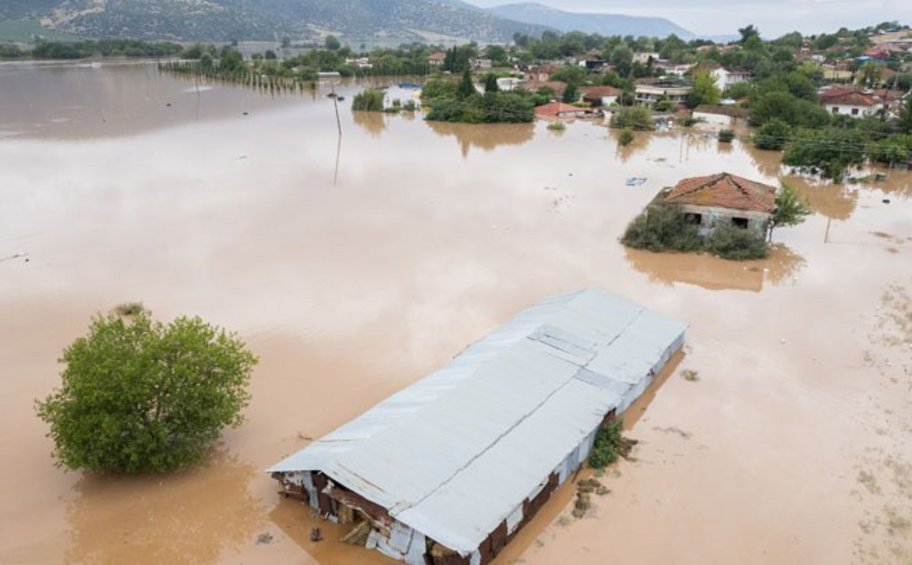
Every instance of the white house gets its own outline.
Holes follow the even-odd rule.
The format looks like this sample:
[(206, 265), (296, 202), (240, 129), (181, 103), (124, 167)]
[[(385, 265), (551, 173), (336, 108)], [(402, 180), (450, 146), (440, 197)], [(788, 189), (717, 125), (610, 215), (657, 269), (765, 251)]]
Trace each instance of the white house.
[(650, 58), (654, 61), (659, 61), (660, 57), (659, 53), (653, 52), (638, 52), (633, 54), (633, 62), (637, 62), (643, 64), (647, 64)]
[(876, 115), (882, 106), (882, 101), (874, 95), (858, 91), (846, 91), (840, 89), (831, 93), (823, 92), (820, 96), (821, 103), (828, 112), (833, 115), (843, 115), (855, 118), (859, 118)]
[(718, 89), (723, 92), (732, 85), (747, 81), (752, 77), (748, 71), (739, 69), (727, 69), (722, 66), (711, 71), (710, 74), (715, 80), (715, 84)]
[(678, 104), (685, 102), (688, 96), (693, 90), (691, 86), (687, 85), (664, 83), (655, 83), (651, 84), (635, 84), (635, 99), (637, 103), (650, 106), (662, 98), (666, 99)]

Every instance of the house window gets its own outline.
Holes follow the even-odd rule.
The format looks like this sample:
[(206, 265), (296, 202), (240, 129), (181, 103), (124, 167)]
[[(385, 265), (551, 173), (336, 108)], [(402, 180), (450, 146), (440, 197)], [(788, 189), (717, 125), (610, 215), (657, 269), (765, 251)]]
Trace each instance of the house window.
[(749, 225), (749, 220), (746, 218), (740, 218), (736, 217), (732, 219), (732, 224), (735, 228), (742, 229), (748, 229)]
[(851, 114), (854, 116), (856, 116), (859, 114), (859, 110), (858, 108), (854, 108), (851, 110)]
[(834, 114), (838, 114), (839, 112), (839, 108), (837, 106), (833, 106), (835, 107), (832, 107), (832, 113)]
[(696, 225), (702, 225), (702, 214), (694, 213), (685, 213), (684, 218), (686, 223)]

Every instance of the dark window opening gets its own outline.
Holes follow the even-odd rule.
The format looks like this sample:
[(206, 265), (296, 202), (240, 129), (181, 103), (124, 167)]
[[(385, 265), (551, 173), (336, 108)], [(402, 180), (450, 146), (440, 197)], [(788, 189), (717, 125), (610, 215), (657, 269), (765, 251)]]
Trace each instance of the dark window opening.
[(749, 226), (749, 220), (746, 218), (732, 218), (732, 225), (737, 228), (742, 229), (747, 229)]
[(853, 108), (851, 112), (852, 115), (855, 116), (859, 114), (859, 109), (857, 108)]
[(689, 224), (700, 225), (702, 224), (702, 214), (692, 213), (685, 213), (684, 218), (685, 218), (685, 222)]

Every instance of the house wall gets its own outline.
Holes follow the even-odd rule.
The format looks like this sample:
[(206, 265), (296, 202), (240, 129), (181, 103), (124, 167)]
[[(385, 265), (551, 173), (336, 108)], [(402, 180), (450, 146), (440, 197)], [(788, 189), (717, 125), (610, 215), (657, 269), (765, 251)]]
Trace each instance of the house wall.
[(748, 229), (752, 230), (759, 234), (765, 234), (771, 214), (760, 212), (733, 210), (728, 208), (688, 205), (680, 205), (680, 209), (685, 213), (701, 214), (702, 220), (699, 229), (702, 236), (710, 235), (715, 229), (724, 225), (731, 225), (734, 218), (746, 218), (748, 222)]
[(389, 516), (385, 509), (342, 487), (321, 472), (311, 471), (277, 473), (273, 476), (282, 483), (284, 495), (304, 501), (324, 518), (334, 522), (340, 522), (340, 505), (345, 505), (370, 518), (373, 526), (364, 547), (377, 550), (390, 557), (414, 565), (488, 565), (537, 513), (559, 487), (572, 477), (588, 458), (602, 423), (621, 414), (646, 391), (674, 354), (683, 349), (684, 339), (683, 333), (664, 352), (646, 376), (623, 396), (618, 406), (605, 415), (604, 419), (581, 440), (546, 478), (494, 529), (473, 553), (463, 556), (448, 550), (433, 552), (434, 540)]
[(827, 112), (833, 115), (845, 115), (857, 118), (876, 115), (879, 109), (879, 106), (858, 106), (831, 104), (825, 104), (824, 106)]

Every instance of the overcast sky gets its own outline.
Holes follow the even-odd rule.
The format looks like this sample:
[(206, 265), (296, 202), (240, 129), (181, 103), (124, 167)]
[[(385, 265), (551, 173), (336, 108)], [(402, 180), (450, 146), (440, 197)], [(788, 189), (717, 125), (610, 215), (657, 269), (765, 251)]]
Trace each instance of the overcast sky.
[[(796, 30), (809, 34), (836, 30), (841, 27), (856, 28), (894, 20), (912, 25), (912, 0), (685, 0), (629, 0), (625, 2), (600, 0), (545, 0), (538, 2), (567, 11), (609, 13), (665, 17), (695, 33), (717, 35), (737, 33), (737, 28), (754, 23), (765, 36), (777, 36)], [(524, 0), (468, 0), (472, 3), (485, 7)]]

